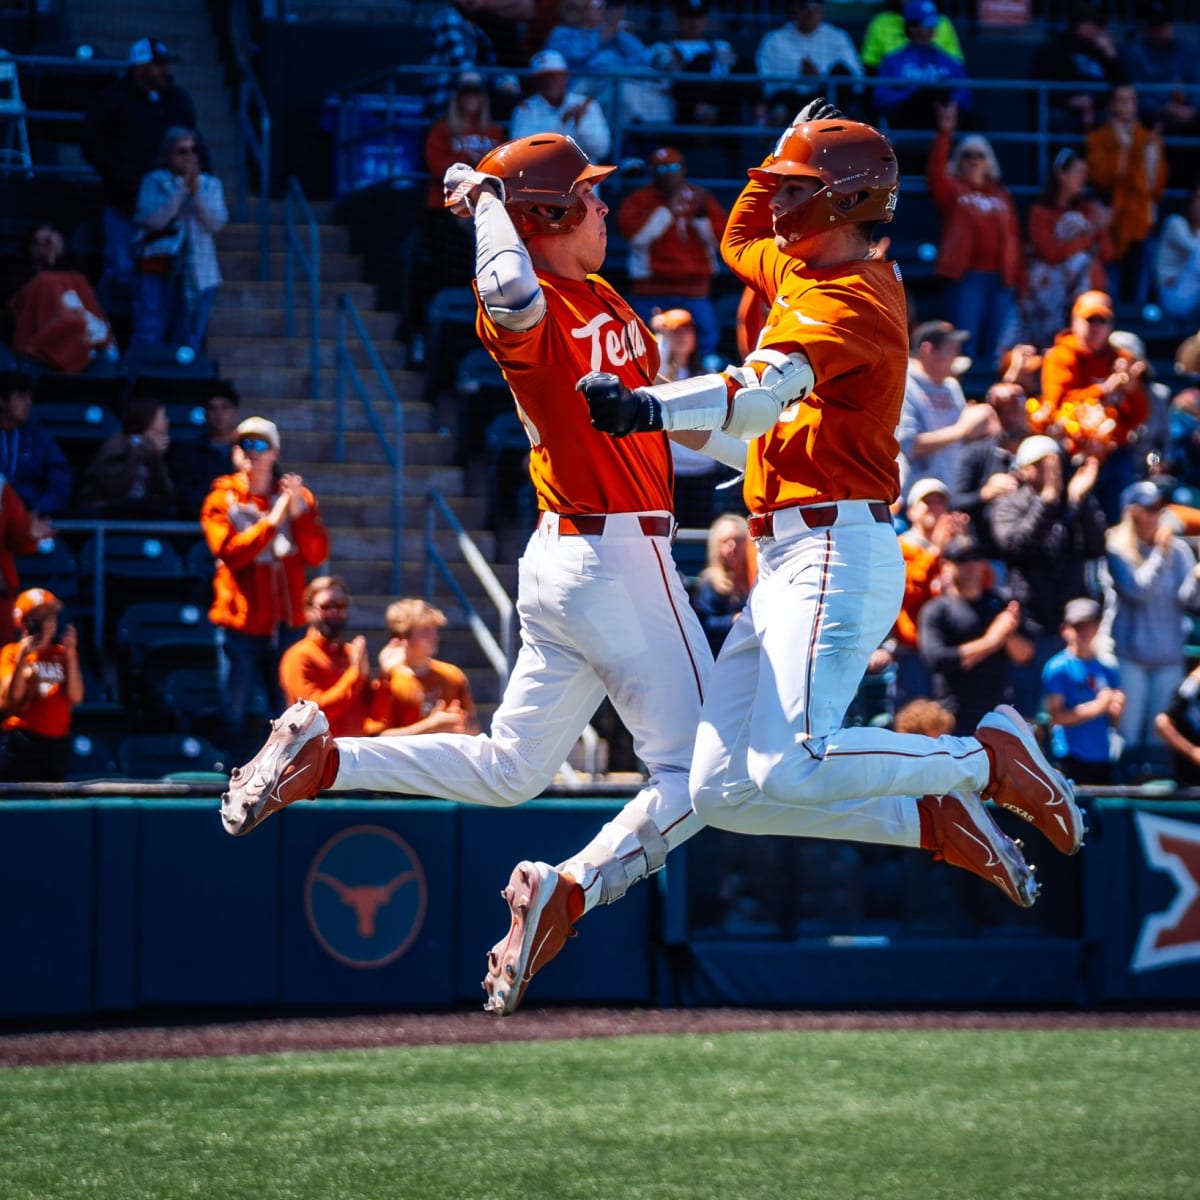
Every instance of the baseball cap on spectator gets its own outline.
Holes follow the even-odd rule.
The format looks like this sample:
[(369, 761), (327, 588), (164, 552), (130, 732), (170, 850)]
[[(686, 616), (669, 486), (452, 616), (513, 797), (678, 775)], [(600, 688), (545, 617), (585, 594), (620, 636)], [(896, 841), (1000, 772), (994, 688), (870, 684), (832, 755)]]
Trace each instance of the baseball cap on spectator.
[(940, 349), (948, 340), (962, 344), (971, 336), (969, 331), (956, 328), (951, 322), (943, 320), (930, 320), (917, 325), (911, 334), (911, 347), (914, 352), (926, 341), (936, 349)]
[(547, 49), (534, 54), (530, 61), (530, 69), (534, 75), (561, 72), (566, 73), (569, 69), (566, 59), (559, 51)]
[(651, 327), (654, 333), (673, 332), (688, 326), (694, 326), (694, 318), (689, 310), (682, 308), (674, 308), (655, 314), (651, 319)]
[(940, 14), (934, 0), (910, 0), (905, 5), (902, 13), (904, 22), (914, 24), (924, 28), (936, 28), (940, 20)]
[(1111, 333), (1108, 340), (1111, 347), (1141, 360), (1145, 360), (1147, 356), (1145, 342), (1133, 331), (1117, 330)]
[(650, 167), (656, 173), (667, 173), (683, 169), (684, 164), (683, 155), (676, 149), (667, 145), (654, 150), (650, 157)]
[(1123, 490), (1120, 496), (1120, 505), (1122, 509), (1132, 506), (1147, 508), (1160, 508), (1164, 503), (1164, 496), (1156, 484), (1147, 480), (1133, 482)]
[(1014, 458), (1014, 464), (1018, 469), (1038, 462), (1052, 454), (1061, 454), (1061, 449), (1059, 443), (1047, 435), (1033, 435), (1023, 440), (1019, 445)]
[(271, 448), (277, 451), (281, 448), (278, 429), (274, 422), (258, 416), (248, 418), (239, 423), (235, 431), (235, 439), (240, 441), (244, 437), (260, 437), (267, 441)]
[(1088, 319), (1094, 316), (1102, 316), (1109, 319), (1113, 318), (1113, 309), (1111, 297), (1107, 293), (1096, 290), (1089, 290), (1078, 296), (1072, 308), (1072, 318)]
[(477, 72), (469, 71), (461, 74), (458, 78), (456, 85), (456, 92), (473, 91), (485, 91), (485, 83), (482, 75)]
[(36, 610), (48, 609), (57, 613), (62, 610), (63, 605), (56, 595), (45, 588), (35, 587), (21, 592), (14, 601), (13, 614), (14, 623), (20, 628), (27, 617)]
[(1101, 616), (1101, 606), (1095, 599), (1081, 597), (1069, 601), (1064, 608), (1063, 623), (1072, 626), (1077, 626), (1086, 622), (1099, 621)]
[(137, 40), (131, 44), (128, 55), (128, 65), (145, 65), (153, 62), (162, 63), (170, 63), (179, 61), (179, 56), (170, 52), (167, 46), (162, 42), (154, 38), (144, 37)]
[(986, 560), (986, 556), (980, 543), (970, 534), (960, 534), (951, 538), (942, 552), (942, 557), (948, 561), (957, 563)]
[(908, 490), (907, 501), (909, 505), (922, 501), (932, 494), (940, 493), (949, 499), (950, 493), (948, 487), (939, 479), (932, 477), (917, 479)]

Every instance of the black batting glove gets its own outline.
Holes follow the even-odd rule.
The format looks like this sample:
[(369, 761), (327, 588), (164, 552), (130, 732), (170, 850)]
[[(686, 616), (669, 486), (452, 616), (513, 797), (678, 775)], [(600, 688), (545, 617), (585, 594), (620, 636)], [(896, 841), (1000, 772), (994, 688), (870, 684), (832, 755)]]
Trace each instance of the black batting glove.
[(575, 389), (582, 392), (588, 404), (592, 426), (597, 430), (615, 437), (621, 437), (632, 433), (661, 431), (663, 428), (661, 403), (643, 389), (630, 390), (613, 374), (606, 372), (590, 372), (578, 381)]
[(817, 120), (824, 120), (845, 119), (845, 114), (823, 96), (817, 96), (798, 111), (793, 120), (792, 124), (797, 125)]

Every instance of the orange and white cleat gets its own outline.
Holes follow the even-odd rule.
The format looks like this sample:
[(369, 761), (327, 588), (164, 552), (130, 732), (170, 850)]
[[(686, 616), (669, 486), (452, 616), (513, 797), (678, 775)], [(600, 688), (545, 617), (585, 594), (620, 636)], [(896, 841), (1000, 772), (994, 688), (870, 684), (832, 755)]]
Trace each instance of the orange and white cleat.
[(484, 1010), (502, 1016), (511, 1015), (521, 1002), (526, 987), (533, 975), (557, 955), (569, 937), (574, 937), (572, 910), (582, 912), (582, 896), (576, 897), (577, 907), (572, 905), (572, 889), (578, 889), (579, 885), (546, 863), (523, 861), (514, 868), (507, 886), (501, 894), (509, 906), (511, 917), (509, 933), (488, 953), (488, 974), (481, 983), (487, 995)]
[(313, 799), (336, 778), (339, 757), (335, 740), (330, 736), (328, 720), (315, 703), (309, 700), (298, 700), (272, 723), (272, 731), (264, 745), (247, 765), (232, 770), (229, 789), (222, 795), (221, 817), (225, 830), (234, 837), (246, 834), (272, 814), (299, 800)]
[(983, 796), (1032, 824), (1062, 853), (1072, 856), (1081, 848), (1084, 831), (1082, 815), (1075, 802), (1073, 784), (1050, 765), (1025, 721), (1011, 705), (1001, 705), (982, 719), (975, 735), (988, 752), (991, 768), (988, 784), (981, 790)]
[(968, 870), (996, 886), (1020, 907), (1032, 907), (1041, 891), (1035, 877), (1035, 869), (1026, 863), (1019, 844), (1008, 837), (995, 822), (978, 796), (970, 793), (951, 793), (944, 796), (924, 796), (917, 802), (930, 819), (937, 860)]

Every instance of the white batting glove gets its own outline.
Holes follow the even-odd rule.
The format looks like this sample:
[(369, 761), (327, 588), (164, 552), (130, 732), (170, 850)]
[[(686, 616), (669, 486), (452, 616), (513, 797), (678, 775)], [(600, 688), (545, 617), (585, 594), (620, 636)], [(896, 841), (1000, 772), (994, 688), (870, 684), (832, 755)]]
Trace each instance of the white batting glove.
[(481, 190), (487, 188), (504, 201), (504, 189), (502, 180), (495, 176), (479, 172), (464, 163), (454, 163), (446, 171), (443, 179), (444, 205), (456, 215), (463, 217), (473, 216)]

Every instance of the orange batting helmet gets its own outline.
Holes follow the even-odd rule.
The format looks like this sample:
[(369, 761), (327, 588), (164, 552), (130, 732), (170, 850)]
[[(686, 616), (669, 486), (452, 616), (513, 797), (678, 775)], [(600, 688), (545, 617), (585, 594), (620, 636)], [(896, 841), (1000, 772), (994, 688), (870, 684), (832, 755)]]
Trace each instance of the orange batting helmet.
[(499, 177), (504, 183), (506, 208), (522, 238), (537, 234), (567, 233), (582, 222), (586, 213), (584, 202), (575, 189), (584, 182), (597, 183), (612, 174), (617, 167), (593, 164), (571, 137), (559, 134), (539, 134), (510, 141), (491, 150), (477, 165), (477, 171)]
[(776, 187), (785, 177), (813, 177), (823, 186), (810, 199), (775, 217), (775, 232), (790, 241), (803, 234), (818, 232), (837, 224), (890, 222), (893, 218), (899, 183), (898, 165), (893, 149), (883, 134), (871, 126), (847, 120), (816, 120), (793, 127), (779, 141), (771, 164), (749, 170), (750, 178)]

